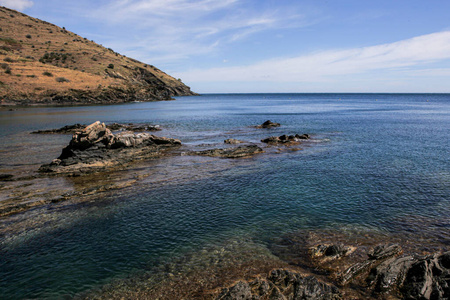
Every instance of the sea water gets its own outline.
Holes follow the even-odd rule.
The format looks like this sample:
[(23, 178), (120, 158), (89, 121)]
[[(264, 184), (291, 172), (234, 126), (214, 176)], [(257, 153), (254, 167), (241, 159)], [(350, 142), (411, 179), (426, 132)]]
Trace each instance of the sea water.
[[(143, 165), (139, 172), (151, 175), (135, 186), (112, 193), (84, 204), (55, 209), (50, 205), (2, 219), (2, 231), (20, 221), (46, 218), (37, 228), (21, 230), (18, 235), (4, 234), (0, 237), (0, 299), (72, 297), (142, 271), (158, 274), (166, 263), (230, 240), (244, 240), (264, 248), (280, 236), (301, 229), (355, 228), (384, 234), (411, 235), (437, 241), (446, 247), (450, 246), (450, 94), (209, 94), (195, 97), (179, 97), (176, 101), (135, 103), (107, 106), (23, 108), (12, 111), (0, 111), (0, 173), (19, 175), (35, 173), (39, 165), (55, 159), (71, 137), (66, 135), (31, 135), (30, 131), (55, 128), (77, 123), (88, 124), (98, 120), (108, 123), (150, 123), (159, 125), (164, 129), (156, 134), (180, 139), (186, 149), (222, 147), (224, 139), (233, 138), (259, 144), (262, 138), (285, 134), (308, 133), (313, 139), (294, 151), (284, 149), (243, 159), (199, 158), (182, 153)], [(266, 130), (253, 127), (267, 120), (282, 123), (281, 127)], [(182, 265), (180, 272), (190, 269)], [(54, 178), (55, 185), (63, 179)]]

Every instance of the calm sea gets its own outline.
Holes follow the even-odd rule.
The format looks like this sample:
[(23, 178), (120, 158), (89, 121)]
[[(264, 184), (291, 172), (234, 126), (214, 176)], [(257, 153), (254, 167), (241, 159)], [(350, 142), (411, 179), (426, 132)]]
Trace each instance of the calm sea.
[[(210, 94), (195, 97), (180, 97), (176, 101), (139, 103), (109, 106), (30, 108), (0, 112), (0, 174), (9, 173), (19, 176), (34, 174), (39, 165), (55, 159), (71, 137), (66, 135), (30, 135), (33, 130), (57, 128), (74, 123), (88, 124), (98, 120), (106, 122), (159, 124), (164, 129), (156, 134), (180, 139), (186, 149), (222, 147), (224, 138), (233, 138), (257, 143), (263, 138), (275, 135), (309, 133), (313, 139), (298, 151), (262, 154), (246, 159), (199, 158), (181, 155), (142, 165), (138, 174), (151, 174), (134, 187), (121, 190), (88, 204), (67, 206), (62, 209), (53, 209), (51, 205), (1, 220), (3, 229), (22, 221), (45, 216), (46, 221), (31, 230), (22, 230), (18, 236), (5, 234), (0, 237), (0, 298), (6, 299), (70, 297), (140, 272), (161, 273), (165, 264), (231, 240), (244, 240), (264, 248), (278, 237), (300, 229), (339, 229), (357, 228), (361, 231), (412, 235), (450, 245), (450, 94)], [(266, 130), (251, 127), (267, 120), (281, 123), (282, 127)], [(2, 190), (1, 200), (11, 191)], [(48, 179), (58, 185), (61, 179)]]

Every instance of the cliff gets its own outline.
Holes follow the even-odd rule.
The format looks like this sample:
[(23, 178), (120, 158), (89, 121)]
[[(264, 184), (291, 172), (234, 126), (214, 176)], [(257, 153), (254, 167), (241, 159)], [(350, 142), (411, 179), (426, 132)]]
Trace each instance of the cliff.
[(58, 26), (52, 24), (4, 7), (0, 7), (0, 100), (2, 105), (36, 105), (40, 104), (63, 105), (117, 103), (132, 101), (143, 101), (170, 100), (174, 96), (196, 95), (186, 85), (155, 67), (125, 56)]

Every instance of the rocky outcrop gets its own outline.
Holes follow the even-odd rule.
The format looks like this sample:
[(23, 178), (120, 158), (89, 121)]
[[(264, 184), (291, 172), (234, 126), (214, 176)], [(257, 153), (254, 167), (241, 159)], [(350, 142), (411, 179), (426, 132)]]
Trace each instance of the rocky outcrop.
[(264, 153), (263, 149), (255, 145), (249, 145), (247, 146), (241, 146), (233, 148), (219, 149), (211, 149), (207, 150), (190, 152), (191, 155), (197, 155), (214, 157), (231, 158), (240, 158), (249, 157), (260, 153)]
[[(112, 131), (131, 131), (135, 132), (154, 131), (160, 131), (161, 129), (159, 125), (143, 124), (124, 124), (114, 123), (112, 124), (106, 125), (106, 129), (107, 128)], [(56, 129), (43, 130), (39, 130), (31, 132), (31, 134), (73, 134), (82, 131), (87, 125), (76, 123), (78, 124), (69, 125)]]
[(281, 125), (280, 123), (276, 123), (269, 120), (266, 121), (260, 125), (256, 126), (256, 128), (269, 128), (280, 127)]
[(244, 142), (236, 139), (231, 138), (229, 139), (224, 140), (224, 143), (227, 144), (239, 144)]
[(341, 285), (345, 285), (354, 279), (361, 274), (367, 271), (372, 267), (383, 260), (396, 255), (401, 254), (402, 250), (400, 246), (396, 244), (390, 245), (380, 245), (369, 251), (368, 255), (368, 259), (364, 261), (356, 263), (347, 269), (341, 274), (339, 278), (339, 282)]
[(335, 286), (324, 283), (311, 276), (303, 276), (302, 274), (292, 271), (281, 269), (277, 269), (270, 272), (270, 274), (265, 278), (262, 276), (252, 281), (240, 281), (231, 287), (223, 289), (221, 293), (215, 300), (260, 299), (277, 299), (281, 300), (288, 299), (342, 299), (341, 295), (339, 291)]
[(68, 146), (63, 149), (61, 155), (49, 164), (42, 165), (39, 170), (40, 172), (49, 173), (79, 174), (92, 172), (124, 164), (131, 161), (151, 157), (160, 156), (164, 150), (182, 145), (179, 140), (155, 136), (147, 133), (136, 133), (129, 131), (125, 131), (114, 134), (107, 128), (105, 124), (98, 121), (83, 129), (83, 130), (74, 134)]
[(310, 138), (309, 134), (305, 134), (299, 135), (300, 134), (296, 134), (294, 135), (290, 135), (274, 136), (264, 139), (261, 140), (261, 142), (269, 144), (297, 144), (302, 140), (306, 140)]

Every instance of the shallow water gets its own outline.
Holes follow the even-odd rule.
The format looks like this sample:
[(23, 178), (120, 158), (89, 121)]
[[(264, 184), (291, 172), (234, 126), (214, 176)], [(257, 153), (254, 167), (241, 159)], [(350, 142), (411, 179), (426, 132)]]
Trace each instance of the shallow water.
[[(302, 150), (274, 153), (273, 148), (252, 158), (231, 160), (180, 155), (140, 164), (115, 176), (122, 177), (144, 175), (131, 187), (100, 195), (88, 195), (85, 202), (49, 205), (1, 220), (4, 233), (0, 238), (0, 293), (4, 299), (71, 297), (138, 272), (165, 273), (161, 266), (207, 247), (218, 246), (234, 239), (252, 241), (248, 244), (264, 248), (282, 235), (302, 229), (357, 228), (386, 235), (407, 235), (440, 243), (445, 247), (450, 246), (450, 164), (449, 160), (450, 94), (258, 94), (212, 95), (184, 97), (168, 102), (136, 103), (112, 106), (20, 109), (16, 111), (0, 111), (0, 173), (11, 173), (18, 177), (35, 173), (40, 164), (50, 162), (70, 140), (70, 136), (28, 134), (34, 130), (57, 128), (73, 123), (112, 122), (147, 122), (161, 125), (164, 130), (156, 134), (180, 139), (185, 146), (182, 150), (220, 145), (228, 137), (257, 143), (260, 139), (274, 135), (304, 133), (312, 134), (313, 140), (301, 146)], [(75, 189), (83, 184), (74, 179), (45, 178), (29, 184), (52, 189)], [(252, 128), (268, 119), (281, 123), (283, 127), (267, 130)], [(16, 224), (27, 224), (16, 234), (6, 233)], [(186, 273), (189, 265), (178, 269)], [(198, 258), (192, 265), (202, 264)]]

